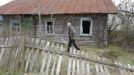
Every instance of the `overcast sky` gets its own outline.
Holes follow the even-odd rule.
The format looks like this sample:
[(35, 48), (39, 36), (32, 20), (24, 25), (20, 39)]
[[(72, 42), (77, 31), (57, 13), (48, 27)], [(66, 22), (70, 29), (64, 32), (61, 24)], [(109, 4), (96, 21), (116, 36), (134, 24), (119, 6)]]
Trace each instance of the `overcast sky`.
[[(13, 0), (0, 0), (0, 6), (5, 4)], [(113, 0), (118, 6), (118, 3), (122, 0)], [(134, 1), (134, 0), (133, 0), (133, 1)]]
[(13, 0), (0, 0), (0, 6), (9, 2)]

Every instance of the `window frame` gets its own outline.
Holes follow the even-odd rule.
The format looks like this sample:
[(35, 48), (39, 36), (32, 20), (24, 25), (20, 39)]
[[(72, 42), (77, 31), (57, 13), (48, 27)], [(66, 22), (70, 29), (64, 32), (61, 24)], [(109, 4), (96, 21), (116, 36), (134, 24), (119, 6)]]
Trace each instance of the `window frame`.
[(20, 19), (15, 19), (11, 18), (10, 21), (10, 30), (12, 33), (14, 26), (15, 28), (15, 33), (16, 31), (16, 25), (14, 24), (18, 24), (17, 27), (19, 27), (19, 31), (16, 32), (21, 32), (21, 23)]
[[(54, 21), (45, 21), (45, 33), (48, 34), (55, 34), (54, 27), (54, 23), (55, 25)], [(53, 32), (52, 33), (48, 33), (47, 28), (47, 22), (52, 22), (53, 26), (52, 24), (53, 28), (52, 26)]]
[[(88, 17), (83, 17), (85, 18), (81, 18), (80, 21), (80, 36), (92, 36), (92, 31), (93, 33), (92, 29), (93, 31), (93, 20), (92, 19)], [(85, 21), (90, 21), (91, 23), (90, 29), (90, 33), (88, 34), (84, 34), (83, 31), (82, 22)]]

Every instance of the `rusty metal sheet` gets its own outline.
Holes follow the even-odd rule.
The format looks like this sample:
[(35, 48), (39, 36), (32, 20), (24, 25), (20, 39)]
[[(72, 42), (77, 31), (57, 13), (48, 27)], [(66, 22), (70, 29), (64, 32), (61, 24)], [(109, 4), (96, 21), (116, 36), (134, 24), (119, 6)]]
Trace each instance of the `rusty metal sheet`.
[(74, 13), (80, 14), (84, 13), (84, 14), (88, 13), (86, 14), (95, 13), (107, 13), (105, 14), (114, 13), (112, 14), (117, 13), (117, 9), (114, 4), (113, 4), (111, 0), (14, 0), (2, 6), (0, 6), (0, 12), (1, 16), (3, 14), (7, 15), (12, 14), (38, 14), (39, 8), (39, 3), (41, 7), (40, 6), (41, 14), (47, 15), (50, 14), (76, 14)]

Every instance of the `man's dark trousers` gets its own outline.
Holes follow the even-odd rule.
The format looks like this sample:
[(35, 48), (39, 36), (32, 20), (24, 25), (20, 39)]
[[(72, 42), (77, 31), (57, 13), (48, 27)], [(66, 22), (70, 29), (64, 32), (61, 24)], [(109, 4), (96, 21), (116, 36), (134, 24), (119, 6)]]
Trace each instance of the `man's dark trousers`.
[(70, 47), (72, 47), (72, 43), (73, 45), (77, 50), (81, 50), (80, 49), (76, 44), (74, 39), (70, 38), (69, 37), (68, 49), (68, 53), (70, 51)]

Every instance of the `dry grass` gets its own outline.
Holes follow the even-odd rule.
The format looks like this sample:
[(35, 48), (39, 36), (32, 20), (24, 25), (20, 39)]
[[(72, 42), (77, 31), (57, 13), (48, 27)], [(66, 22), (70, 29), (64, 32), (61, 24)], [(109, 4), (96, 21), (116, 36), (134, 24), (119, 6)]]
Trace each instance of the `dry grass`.
[(121, 62), (126, 63), (128, 63), (134, 65), (134, 60), (133, 56), (134, 58), (134, 53), (132, 53), (128, 52), (128, 50), (117, 46), (111, 45), (106, 48), (98, 48), (94, 46), (81, 46), (81, 50), (87, 51), (88, 52), (90, 56), (98, 55), (99, 56), (105, 57), (113, 61)]

